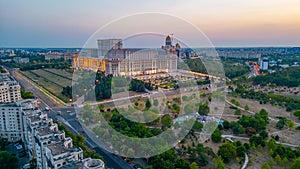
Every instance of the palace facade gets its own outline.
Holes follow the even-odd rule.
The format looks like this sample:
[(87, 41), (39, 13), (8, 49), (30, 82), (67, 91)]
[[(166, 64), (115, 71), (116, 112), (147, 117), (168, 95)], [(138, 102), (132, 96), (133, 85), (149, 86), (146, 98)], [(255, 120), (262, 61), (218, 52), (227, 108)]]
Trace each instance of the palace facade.
[(108, 74), (112, 74), (115, 76), (134, 76), (151, 74), (160, 73), (168, 73), (172, 72), (177, 71), (177, 63), (180, 47), (178, 43), (173, 47), (171, 37), (167, 35), (165, 46), (162, 46), (162, 49), (127, 49), (123, 48), (121, 39), (110, 39), (98, 40), (98, 45), (99, 57), (97, 58), (83, 56), (79, 57), (73, 59), (73, 67), (77, 69), (81, 69), (100, 70), (104, 71)]

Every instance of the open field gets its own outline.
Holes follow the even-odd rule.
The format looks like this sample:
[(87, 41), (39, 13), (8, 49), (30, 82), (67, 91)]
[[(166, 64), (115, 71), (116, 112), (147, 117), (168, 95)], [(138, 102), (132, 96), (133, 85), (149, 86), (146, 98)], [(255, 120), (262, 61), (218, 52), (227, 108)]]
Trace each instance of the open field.
[[(39, 69), (40, 70), (26, 71), (21, 72), (27, 77), (39, 85), (59, 98), (65, 102), (69, 99), (68, 98), (62, 94), (61, 94), (63, 86), (64, 87), (72, 84), (72, 82), (70, 79), (64, 78), (55, 74)], [(59, 73), (60, 69), (56, 72)]]
[(50, 81), (54, 83), (55, 83), (61, 87), (70, 86), (72, 85), (72, 81), (69, 79), (57, 75), (46, 71), (42, 69), (37, 69), (39, 70), (33, 70), (31, 71), (43, 78), (45, 78)]
[(76, 73), (73, 73), (73, 74), (64, 70), (54, 69), (44, 69), (44, 71), (47, 71), (60, 76), (64, 77), (64, 78), (76, 81), (80, 78)]

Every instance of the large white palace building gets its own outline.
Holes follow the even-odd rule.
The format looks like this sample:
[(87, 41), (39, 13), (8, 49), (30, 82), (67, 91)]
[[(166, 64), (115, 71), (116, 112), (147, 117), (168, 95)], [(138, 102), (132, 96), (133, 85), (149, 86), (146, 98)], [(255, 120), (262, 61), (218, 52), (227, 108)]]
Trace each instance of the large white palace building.
[(172, 45), (172, 41), (170, 36), (167, 36), (166, 39), (165, 46), (158, 50), (156, 49), (129, 49), (123, 48), (123, 44), (122, 39), (104, 39), (98, 40), (98, 50), (99, 58), (83, 57), (73, 58), (73, 67), (83, 69), (100, 70), (104, 71), (108, 74), (112, 74), (115, 76), (133, 76), (150, 74), (159, 73), (168, 73), (172, 72), (177, 71), (177, 66), (180, 44)]

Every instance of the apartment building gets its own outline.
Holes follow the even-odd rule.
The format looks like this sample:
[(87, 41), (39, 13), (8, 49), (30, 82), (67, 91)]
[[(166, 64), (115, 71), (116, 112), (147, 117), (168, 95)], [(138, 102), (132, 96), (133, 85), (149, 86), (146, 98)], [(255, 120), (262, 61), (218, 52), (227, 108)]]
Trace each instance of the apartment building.
[(0, 102), (16, 102), (21, 100), (20, 87), (19, 83), (12, 77), (10, 75), (4, 74), (0, 74)]

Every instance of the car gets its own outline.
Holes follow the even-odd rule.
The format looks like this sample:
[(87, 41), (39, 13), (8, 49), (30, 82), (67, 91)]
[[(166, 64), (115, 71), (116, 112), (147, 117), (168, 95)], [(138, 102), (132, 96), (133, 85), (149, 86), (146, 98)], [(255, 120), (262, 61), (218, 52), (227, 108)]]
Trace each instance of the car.
[(49, 107), (45, 107), (45, 110), (48, 111), (51, 109)]
[(68, 113), (69, 113), (73, 112), (70, 110), (65, 111)]

